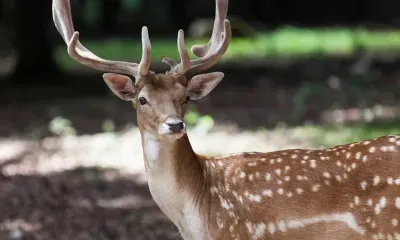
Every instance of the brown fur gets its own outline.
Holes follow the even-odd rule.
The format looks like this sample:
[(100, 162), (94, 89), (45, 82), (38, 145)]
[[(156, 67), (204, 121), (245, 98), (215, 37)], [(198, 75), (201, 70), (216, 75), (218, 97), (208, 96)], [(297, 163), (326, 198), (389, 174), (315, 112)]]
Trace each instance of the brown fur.
[[(400, 161), (399, 157), (400, 143), (400, 136), (387, 136), (372, 140), (321, 150), (308, 150), (298, 149), (265, 153), (257, 153), (253, 154), (245, 153), (235, 156), (220, 158), (210, 158), (206, 160), (206, 166), (211, 169), (210, 203), (207, 207), (211, 239), (251, 239), (251, 234), (246, 224), (265, 224), (266, 228), (258, 239), (400, 239), (400, 206), (396, 206), (396, 198), (400, 196)], [(322, 222), (291, 230), (287, 225), (289, 220), (312, 218), (321, 215), (328, 215), (347, 212), (353, 214), (355, 218), (355, 223), (366, 231), (364, 235), (360, 234), (342, 222)], [(376, 206), (379, 202), (383, 202), (382, 197), (385, 197), (384, 205), (381, 210), (377, 211)], [(232, 209), (226, 209), (221, 207), (223, 203), (232, 204)], [(268, 224), (274, 224), (275, 230), (273, 234), (268, 229)], [(397, 219), (399, 224), (395, 226), (391, 222)], [(279, 229), (279, 221), (283, 221), (281, 226), (284, 231)]]

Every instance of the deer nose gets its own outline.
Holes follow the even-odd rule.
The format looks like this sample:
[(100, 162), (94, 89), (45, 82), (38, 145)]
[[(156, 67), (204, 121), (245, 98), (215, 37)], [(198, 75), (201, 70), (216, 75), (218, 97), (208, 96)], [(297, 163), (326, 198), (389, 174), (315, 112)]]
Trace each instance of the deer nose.
[(173, 132), (178, 133), (176, 132), (180, 132), (184, 129), (185, 125), (183, 121), (179, 120), (178, 122), (172, 123), (167, 123), (167, 126), (168, 124), (170, 130)]

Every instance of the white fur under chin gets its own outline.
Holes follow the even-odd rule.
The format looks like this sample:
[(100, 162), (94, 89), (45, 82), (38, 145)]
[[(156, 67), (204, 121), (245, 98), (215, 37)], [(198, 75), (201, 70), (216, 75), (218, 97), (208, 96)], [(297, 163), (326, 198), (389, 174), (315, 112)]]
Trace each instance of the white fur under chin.
[(147, 132), (144, 132), (143, 135), (143, 142), (144, 146), (143, 147), (145, 156), (150, 168), (153, 168), (156, 164), (159, 157), (160, 148), (160, 144), (159, 142), (154, 136)]

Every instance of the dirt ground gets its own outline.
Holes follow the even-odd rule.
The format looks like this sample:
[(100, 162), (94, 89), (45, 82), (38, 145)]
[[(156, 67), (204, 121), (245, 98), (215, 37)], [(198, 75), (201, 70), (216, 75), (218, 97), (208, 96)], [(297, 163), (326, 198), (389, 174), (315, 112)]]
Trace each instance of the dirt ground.
[[(0, 109), (0, 240), (16, 239), (99, 240), (113, 239), (158, 240), (180, 239), (177, 230), (161, 212), (152, 199), (147, 186), (143, 167), (140, 137), (136, 124), (135, 114), (131, 106), (111, 95), (53, 99), (39, 90), (25, 89), (8, 89), (2, 96)], [(394, 110), (399, 97), (394, 92), (384, 88), (371, 87), (366, 90), (343, 84), (338, 88), (332, 79), (321, 82), (322, 89), (304, 97), (302, 91), (311, 87), (302, 83), (289, 87), (270, 82), (268, 76), (260, 76), (249, 87), (242, 84), (222, 84), (210, 96), (194, 105), (201, 113), (213, 115), (216, 125), (209, 133), (196, 129), (190, 129), (189, 136), (196, 152), (213, 155), (221, 155), (243, 151), (267, 151), (299, 147), (313, 147), (306, 136), (293, 136), (290, 131), (260, 130), (259, 127), (269, 127), (281, 122), (293, 124), (342, 122), (349, 120), (362, 120), (363, 115), (356, 109), (360, 106), (371, 110), (376, 117), (395, 118), (399, 115)], [(77, 135), (61, 137), (55, 136), (49, 130), (49, 121), (59, 116), (70, 120)], [(107, 118), (115, 124), (115, 132), (102, 132), (102, 125)], [(18, 101), (11, 97), (26, 94), (33, 96), (29, 101)], [(65, 89), (46, 89), (53, 94)], [(230, 140), (229, 144), (220, 145), (226, 138)]]

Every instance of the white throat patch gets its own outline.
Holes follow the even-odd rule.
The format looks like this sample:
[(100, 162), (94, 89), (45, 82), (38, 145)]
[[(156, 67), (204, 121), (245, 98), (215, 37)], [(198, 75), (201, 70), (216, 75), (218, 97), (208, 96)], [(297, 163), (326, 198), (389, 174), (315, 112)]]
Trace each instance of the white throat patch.
[(160, 149), (160, 144), (159, 142), (154, 136), (147, 132), (144, 132), (143, 135), (143, 144), (144, 154), (146, 159), (148, 163), (150, 168), (153, 168), (156, 164), (159, 157)]

